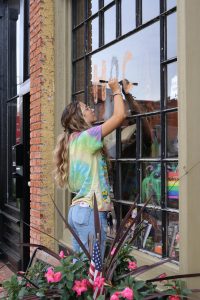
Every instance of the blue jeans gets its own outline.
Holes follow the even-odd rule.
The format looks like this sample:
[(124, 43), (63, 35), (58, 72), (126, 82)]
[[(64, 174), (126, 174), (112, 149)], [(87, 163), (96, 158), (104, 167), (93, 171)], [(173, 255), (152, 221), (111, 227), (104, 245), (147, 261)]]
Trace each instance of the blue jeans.
[[(88, 245), (88, 236), (91, 235), (95, 237), (95, 236), (94, 213), (92, 208), (90, 207), (83, 207), (79, 205), (75, 205), (70, 207), (68, 215), (68, 222), (70, 226), (71, 226), (78, 236), (88, 251), (89, 248)], [(105, 249), (106, 238), (107, 224), (107, 212), (99, 212), (99, 216), (101, 228), (101, 250), (102, 260), (104, 255)], [(73, 250), (76, 252), (81, 252), (81, 248), (73, 236), (72, 242)]]

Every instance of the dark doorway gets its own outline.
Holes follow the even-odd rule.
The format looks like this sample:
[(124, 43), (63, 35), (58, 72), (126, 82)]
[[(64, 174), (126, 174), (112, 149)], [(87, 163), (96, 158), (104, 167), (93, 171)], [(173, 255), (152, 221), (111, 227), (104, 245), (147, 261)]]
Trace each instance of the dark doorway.
[(5, 259), (9, 261), (14, 270), (25, 269), (29, 259), (29, 249), (24, 247), (22, 243), (29, 242), (30, 238), (29, 232), (30, 216), (30, 193), (28, 184), (30, 176), (29, 150), (30, 148), (30, 106), (29, 83), (27, 79), (27, 72), (25, 73), (24, 61), (27, 61), (26, 53), (24, 43), (21, 38), (26, 31), (24, 30), (25, 24), (20, 22), (27, 19), (25, 13), (29, 11), (20, 5), (21, 2), (17, 0), (11, 1), (0, 1), (0, 92), (0, 252)]

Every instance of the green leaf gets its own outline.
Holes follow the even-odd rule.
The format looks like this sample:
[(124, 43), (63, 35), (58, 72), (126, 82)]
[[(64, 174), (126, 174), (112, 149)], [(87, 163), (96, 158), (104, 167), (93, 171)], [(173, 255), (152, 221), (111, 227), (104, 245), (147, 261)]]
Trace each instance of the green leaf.
[(143, 281), (136, 281), (134, 284), (134, 289), (137, 290), (138, 290), (144, 287), (145, 286), (145, 282)]

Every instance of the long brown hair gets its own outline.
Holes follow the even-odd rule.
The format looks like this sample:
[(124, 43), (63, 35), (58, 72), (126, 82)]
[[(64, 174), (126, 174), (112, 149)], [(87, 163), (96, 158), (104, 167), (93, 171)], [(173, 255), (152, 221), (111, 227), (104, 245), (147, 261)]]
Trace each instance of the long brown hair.
[(80, 132), (86, 130), (91, 127), (85, 121), (80, 107), (79, 102), (75, 101), (67, 105), (62, 114), (61, 120), (61, 124), (64, 130), (64, 132), (58, 136), (57, 143), (53, 155), (55, 167), (53, 173), (56, 183), (61, 187), (68, 187), (69, 155), (69, 145), (68, 141), (71, 133), (76, 132)]

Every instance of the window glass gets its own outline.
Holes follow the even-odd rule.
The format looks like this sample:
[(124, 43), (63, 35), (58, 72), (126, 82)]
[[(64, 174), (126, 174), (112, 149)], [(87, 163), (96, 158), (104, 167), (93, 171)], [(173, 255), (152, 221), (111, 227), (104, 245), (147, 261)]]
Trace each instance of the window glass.
[(104, 16), (104, 44), (106, 44), (111, 41), (115, 39), (116, 37), (116, 8), (114, 5), (113, 7), (105, 11)]
[(166, 178), (167, 184), (166, 182), (167, 196), (167, 207), (177, 209), (179, 208), (179, 178), (178, 163), (176, 162), (170, 162), (172, 163), (168, 163), (166, 169)]
[(20, 77), (20, 68), (23, 64), (20, 64), (20, 45), (21, 39), (20, 24), (20, 20), (19, 1), (14, 1), (9, 5), (8, 14), (8, 97), (11, 98), (17, 95), (18, 91), (18, 84), (23, 81)]
[(157, 0), (142, 0), (142, 17), (143, 23), (144, 23), (154, 18), (159, 15), (159, 8), (160, 10), (159, 2), (161, 1)]
[(75, 95), (75, 100), (78, 101), (85, 102), (85, 94), (84, 93), (80, 93), (82, 94)]
[(150, 200), (149, 204), (152, 204), (156, 206), (161, 206), (161, 167), (160, 163), (148, 162), (146, 162), (142, 164), (142, 176), (141, 195), (141, 199), (143, 203)]
[(88, 16), (90, 16), (94, 14), (98, 11), (99, 7), (99, 0), (92, 0), (88, 1)]
[(142, 157), (150, 157), (154, 158), (156, 157), (160, 157), (161, 153), (161, 126), (160, 113), (159, 115), (155, 115), (148, 117), (141, 118), (141, 149)]
[(77, 92), (81, 90), (84, 90), (84, 86), (85, 74), (84, 65), (84, 61), (83, 59), (79, 61), (75, 64), (76, 81), (76, 89), (75, 91)]
[(166, 147), (167, 157), (177, 157), (178, 155), (178, 113), (176, 112), (170, 112), (172, 113), (167, 113), (166, 118)]
[(122, 27), (122, 34), (124, 34), (132, 30), (136, 27), (136, 5), (135, 1), (131, 0), (122, 0), (121, 5), (121, 9)]
[(168, 216), (168, 221), (167, 234), (168, 242), (167, 240), (168, 250), (168, 257), (171, 257), (175, 259), (175, 260), (179, 260), (179, 245), (180, 241), (179, 226), (179, 218), (178, 214), (174, 213), (169, 213)]
[(105, 6), (113, 1), (114, 0), (104, 0), (104, 6)]
[(122, 200), (135, 201), (135, 197), (136, 197), (139, 191), (138, 192), (137, 176), (136, 171), (137, 173), (136, 163), (121, 163), (121, 197), (120, 197)]
[(79, 57), (83, 55), (84, 55), (84, 26), (79, 27), (81, 28), (76, 29), (75, 34), (75, 45), (76, 53), (74, 50), (73, 54), (77, 55), (73, 58)]
[[(72, 2), (74, 6), (74, 10), (75, 18), (73, 19), (74, 23), (74, 25), (77, 25), (84, 21), (84, 0), (74, 0), (76, 1), (72, 1)], [(89, 2), (90, 4), (90, 1)]]
[(177, 22), (176, 13), (174, 13), (168, 16), (167, 17), (167, 58), (177, 57)]
[(88, 22), (88, 52), (90, 52), (98, 48), (99, 44), (99, 21), (98, 17)]
[(167, 101), (166, 105), (168, 108), (177, 107), (178, 105), (178, 87), (177, 70), (177, 64), (176, 62), (167, 65)]
[(171, 8), (176, 6), (177, 5), (177, 1), (175, 0), (167, 0), (167, 10), (171, 9)]
[(161, 211), (154, 209), (146, 209), (146, 207), (142, 215), (143, 224), (143, 228), (144, 228), (141, 235), (140, 248), (144, 249), (148, 251), (153, 252), (157, 254), (162, 256), (162, 224)]
[(135, 158), (136, 156), (136, 121), (134, 118), (130, 118), (132, 119), (125, 120), (122, 125), (121, 128), (121, 157), (124, 158)]
[(8, 171), (7, 180), (7, 196), (8, 202), (12, 205), (19, 207), (20, 203), (20, 199), (22, 196), (22, 185), (23, 165), (22, 167), (23, 159), (23, 154), (21, 146), (22, 146), (22, 135), (23, 137), (22, 128), (22, 98), (18, 98), (9, 102), (7, 105), (7, 127), (8, 125), (7, 132), (7, 173)]
[[(153, 103), (152, 107), (157, 110), (159, 105), (158, 104), (160, 100), (160, 50), (159, 23), (156, 23), (150, 26), (128, 38), (98, 53), (91, 56), (88, 75), (89, 76), (88, 80), (91, 87), (96, 87), (98, 85), (99, 89), (104, 89), (106, 93), (105, 97), (110, 93), (108, 87), (99, 83), (99, 79), (107, 80), (111, 77), (116, 77), (120, 80), (126, 78), (131, 82), (137, 82), (139, 86), (135, 86), (130, 92), (137, 100), (150, 101)], [(92, 94), (90, 94), (90, 102), (102, 102), (101, 98), (96, 99), (100, 94), (96, 92), (96, 97)], [(89, 90), (92, 91), (92, 88)]]

